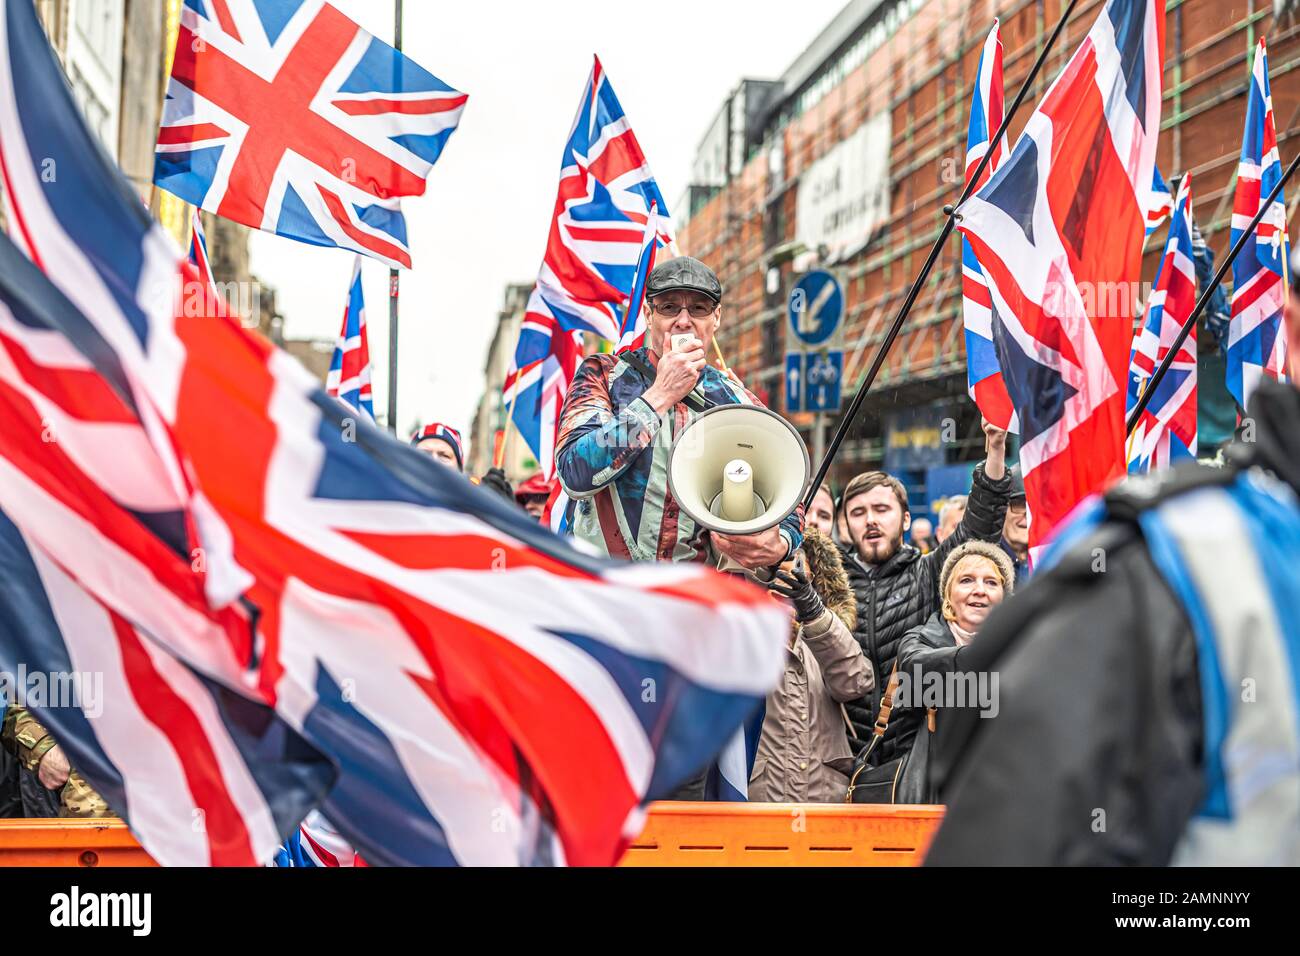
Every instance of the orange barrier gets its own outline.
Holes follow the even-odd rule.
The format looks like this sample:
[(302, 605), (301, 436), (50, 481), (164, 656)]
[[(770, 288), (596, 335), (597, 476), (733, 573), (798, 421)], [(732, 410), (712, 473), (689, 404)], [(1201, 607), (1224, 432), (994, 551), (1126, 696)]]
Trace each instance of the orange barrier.
[[(914, 806), (794, 804), (657, 803), (650, 806), (645, 827), (620, 862), (620, 866), (905, 866), (918, 865), (943, 816), (943, 806)], [(19, 819), (0, 821), (0, 866), (103, 867), (156, 866), (119, 819)]]
[(943, 806), (899, 805), (674, 803), (651, 804), (644, 830), (621, 859), (620, 866), (918, 866), (943, 816)]
[(0, 866), (89, 867), (101, 866), (118, 867), (157, 866), (153, 860), (140, 846), (124, 823), (119, 819), (0, 819)]

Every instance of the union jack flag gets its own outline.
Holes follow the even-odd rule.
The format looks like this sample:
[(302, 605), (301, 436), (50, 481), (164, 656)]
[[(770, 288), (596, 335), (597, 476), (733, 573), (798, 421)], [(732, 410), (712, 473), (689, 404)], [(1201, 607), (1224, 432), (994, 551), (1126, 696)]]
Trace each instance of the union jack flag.
[[(63, 564), (0, 512), (0, 564), (5, 579), (0, 590), (0, 668), (13, 675), (23, 667), (72, 676), (73, 699), (47, 698), (39, 709), (42, 722), (58, 740), (71, 762), (93, 785), (114, 812), (128, 820), (156, 859), (179, 865), (262, 865), (268, 851), (333, 783), (336, 769), (263, 704), (248, 700), (207, 677), (202, 669), (175, 657), (148, 633), (95, 597)], [(22, 273), (13, 261), (22, 257), (1, 238), (6, 316), (0, 339), (0, 406), (7, 415), (22, 408), (12, 388), (18, 379), (11, 358), (22, 356), (16, 341), (55, 341), (30, 322), (9, 282)], [(40, 370), (49, 379), (66, 378), (69, 386), (86, 377), (55, 360)], [(6, 482), (15, 476), (7, 461), (0, 463)], [(187, 810), (160, 816), (159, 809), (169, 805)], [(45, 280), (28, 262), (35, 283)]]
[(674, 240), (667, 206), (629, 122), (600, 63), (596, 57), (562, 156), (560, 181), (545, 254), (536, 285), (528, 305), (528, 313), (555, 319), (560, 329), (592, 332), (603, 339), (617, 344), (637, 265), (641, 257), (651, 206), (655, 207), (660, 244), (671, 245)]
[(317, 810), (312, 810), (285, 842), (273, 861), (276, 866), (292, 868), (318, 868), (361, 867), (367, 865), (354, 848), (343, 839), (337, 828)]
[(355, 260), (341, 330), (326, 381), (327, 393), (366, 413), (373, 420), (374, 416), (371, 380), (371, 370), (363, 289), (361, 281), (361, 258), (358, 254)]
[(553, 318), (529, 312), (524, 316), (513, 362), (504, 382), (503, 398), (520, 435), (534, 455), (544, 478), (550, 480), (554, 475), (556, 446), (559, 430), (559, 419), (565, 396), (583, 356), (581, 332), (561, 330)]
[[(364, 420), (355, 423), (302, 367), (242, 325), (177, 311), (171, 289), (197, 273), (148, 215), (86, 129), (30, 2), (0, 0), (0, 153), (11, 223), (43, 277), (0, 238), (1, 320), (14, 313), (0, 350), (0, 505), (32, 546), (136, 632), (149, 635), (158, 669), (190, 668), (232, 697), (266, 709), (275, 743), (299, 737), (308, 757), (325, 756), (337, 776), (333, 783), (299, 773), (279, 788), (279, 798), (300, 808), (312, 802), (370, 864), (610, 864), (641, 825), (644, 805), (707, 763), (778, 679), (788, 618), (758, 589), (698, 567), (630, 566), (580, 555), (512, 506)], [(175, 841), (192, 841), (195, 807), (212, 816), (222, 801), (173, 762), (171, 789), (155, 789), (131, 764), (119, 765), (127, 798), (118, 806), (146, 849), (164, 864), (196, 862)], [(217, 755), (206, 768), (235, 800), (247, 847), (236, 859), (268, 862), (299, 816), (263, 811), (240, 764)], [(140, 727), (111, 696), (93, 733), (110, 755), (137, 746)], [(22, 621), (24, 589), (0, 588), (0, 619)], [(218, 731), (210, 710), (186, 731), (213, 754)], [(87, 735), (86, 722), (54, 724), (69, 746)], [(83, 767), (93, 787), (113, 784), (103, 761)], [(126, 636), (106, 626), (104, 653), (125, 653)], [(29, 666), (58, 669), (54, 650), (30, 656)], [(58, 183), (41, 176), (47, 158), (59, 164)], [(145, 706), (167, 704), (147, 687)]]
[[(986, 279), (969, 241), (962, 237), (963, 316), (968, 369), (968, 391), (984, 418), (1001, 428), (1013, 431), (1019, 430), (1014, 408), (1003, 378), (993, 340), (989, 291)], [(999, 23), (996, 18), (983, 46), (978, 66), (968, 129), (965, 175), (968, 183), (990, 147), (990, 140), (1004, 119), (1003, 56)], [(985, 182), (1009, 152), (1005, 135), (996, 145), (981, 182)]]
[[(1282, 326), (1289, 248), (1284, 197), (1281, 191), (1257, 227), (1253, 242), (1247, 242), (1233, 263), (1233, 288), (1227, 352), (1227, 389), (1244, 409), (1261, 379), (1287, 380), (1286, 338)], [(1254, 60), (1230, 232), (1234, 245), (1282, 174), (1271, 98), (1265, 40), (1260, 38)]]
[(560, 482), (556, 480), (548, 497), (542, 519), (542, 524), (550, 529), (554, 534), (562, 536), (568, 536), (572, 534), (572, 524), (575, 502), (567, 495)]
[(185, 0), (157, 146), (154, 182), (198, 207), (261, 230), (317, 245), (348, 248), (396, 266), (411, 266), (409, 245), (399, 198), (423, 194), (427, 176), (457, 125), (467, 97), (365, 31), (323, 0)]
[(649, 274), (655, 267), (657, 251), (660, 246), (658, 229), (657, 204), (652, 202), (644, 240), (627, 306), (624, 313), (616, 352), (639, 349), (644, 343), (646, 330), (644, 307), (646, 290)]
[(637, 318), (628, 307), (639, 265), (644, 265), (647, 229), (655, 228), (658, 245), (673, 244), (672, 225), (662, 194), (599, 59), (595, 58), (562, 158), (560, 182), (545, 253), (534, 290), (528, 300), (514, 359), (506, 380), (505, 399), (518, 429), (548, 480), (554, 473), (554, 454), (564, 396), (581, 359), (580, 333), (586, 331), (615, 344), (635, 337)]
[[(1174, 204), (1165, 251), (1158, 270), (1141, 331), (1135, 339), (1131, 355), (1126, 414), (1136, 405), (1155, 369), (1162, 362), (1196, 303), (1197, 281), (1192, 239), (1191, 176), (1188, 172), (1180, 183)], [(1152, 397), (1129, 440), (1129, 471), (1141, 472), (1168, 467), (1180, 460), (1195, 459), (1197, 452), (1197, 352), (1196, 331), (1193, 327)]]
[(1167, 184), (1161, 174), (1157, 166), (1153, 171), (1153, 181), (1148, 198), (1145, 234), (1149, 236), (1155, 232), (1171, 214), (1174, 199)]
[(209, 259), (207, 240), (203, 226), (200, 212), (197, 208), (192, 212), (191, 235), (188, 258), (197, 273), (198, 281), (184, 284), (184, 307), (194, 314), (211, 314), (216, 308), (222, 308), (229, 314), (233, 314), (228, 301), (216, 285)]
[(1007, 158), (989, 180), (963, 207), (960, 225), (987, 277), (991, 303), (991, 326), (1000, 366), (1021, 427), (1021, 461), (1031, 522), (1029, 542), (1032, 555), (1077, 503), (1125, 473), (1125, 395), (1134, 303), (1132, 295), (1097, 295), (1104, 289), (1136, 290), (1140, 281), (1142, 249), (1160, 119), (1164, 18), (1164, 0), (1109, 0), (1090, 31), (1048, 91)]
[(215, 283), (210, 265), (207, 240), (202, 221), (200, 210), (196, 208), (192, 212), (191, 235), (189, 254), (189, 260), (194, 266), (202, 282), (212, 287)]

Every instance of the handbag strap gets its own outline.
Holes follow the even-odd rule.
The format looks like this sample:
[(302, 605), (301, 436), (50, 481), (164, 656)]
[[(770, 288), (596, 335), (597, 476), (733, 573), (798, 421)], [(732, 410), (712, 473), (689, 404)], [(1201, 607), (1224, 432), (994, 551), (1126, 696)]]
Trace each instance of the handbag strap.
[[(889, 723), (894, 698), (898, 688), (898, 663), (896, 659), (885, 689), (880, 709), (874, 724), (871, 738), (857, 758), (856, 767), (850, 779), (845, 799), (846, 804), (853, 802), (853, 794), (857, 787), (858, 776), (869, 766), (869, 758), (883, 738)], [(898, 766), (901, 771), (902, 764)]]
[(896, 659), (887, 683), (878, 714), (873, 727), (873, 735), (877, 738), (882, 738), (887, 729), (899, 683), (898, 668), (898, 663)]

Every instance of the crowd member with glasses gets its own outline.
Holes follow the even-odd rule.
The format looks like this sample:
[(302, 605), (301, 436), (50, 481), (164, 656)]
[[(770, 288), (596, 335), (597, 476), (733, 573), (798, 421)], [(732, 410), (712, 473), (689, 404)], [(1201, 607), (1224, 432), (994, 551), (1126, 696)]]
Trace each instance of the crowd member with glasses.
[(1030, 577), (1030, 568), (1028, 560), (1028, 541), (1029, 521), (1024, 483), (1019, 465), (1012, 467), (1009, 471), (1012, 483), (1000, 545), (1003, 551), (1012, 559), (1015, 581), (1022, 586)]
[[(714, 272), (696, 258), (678, 257), (658, 265), (647, 278), (645, 346), (620, 353), (588, 355), (580, 365), (565, 400), (557, 445), (556, 471), (565, 492), (576, 502), (572, 534), (598, 552), (635, 561), (706, 561), (726, 555), (745, 568), (756, 569), (780, 564), (796, 551), (802, 542), (802, 508), (773, 528), (746, 536), (703, 532), (680, 508), (668, 488), (667, 465), (673, 438), (697, 416), (711, 407), (729, 404), (758, 404), (758, 399), (737, 380), (706, 361), (722, 317), (722, 288)], [(673, 795), (680, 799), (703, 799), (706, 794), (706, 767)]]
[(691, 519), (680, 511), (667, 488), (667, 463), (673, 437), (700, 413), (716, 405), (760, 402), (736, 380), (706, 361), (722, 317), (722, 288), (714, 272), (701, 261), (683, 255), (658, 265), (647, 279), (645, 346), (618, 354), (594, 354), (583, 360), (565, 399), (557, 448), (557, 472), (565, 492), (577, 502), (573, 534), (605, 554), (641, 561), (692, 561), (709, 559), (711, 551), (727, 555), (744, 567), (755, 569), (780, 563), (796, 551), (802, 539), (802, 514), (797, 511), (778, 526), (757, 534), (741, 536), (700, 533)]

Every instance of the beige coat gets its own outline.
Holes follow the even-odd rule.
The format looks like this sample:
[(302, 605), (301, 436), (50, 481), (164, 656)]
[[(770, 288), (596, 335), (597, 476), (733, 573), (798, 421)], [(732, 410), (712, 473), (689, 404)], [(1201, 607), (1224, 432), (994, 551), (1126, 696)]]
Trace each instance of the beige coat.
[(802, 546), (812, 582), (827, 608), (820, 618), (807, 625), (794, 624), (781, 682), (769, 696), (748, 794), (750, 801), (775, 802), (840, 802), (845, 795), (852, 759), (847, 737), (847, 724), (839, 702), (862, 698), (875, 686), (871, 665), (851, 632), (856, 622), (856, 604), (843, 569), (838, 549), (824, 536), (809, 527)]

